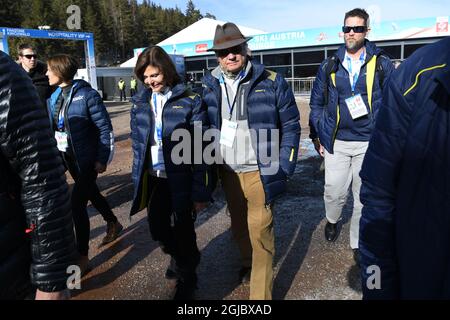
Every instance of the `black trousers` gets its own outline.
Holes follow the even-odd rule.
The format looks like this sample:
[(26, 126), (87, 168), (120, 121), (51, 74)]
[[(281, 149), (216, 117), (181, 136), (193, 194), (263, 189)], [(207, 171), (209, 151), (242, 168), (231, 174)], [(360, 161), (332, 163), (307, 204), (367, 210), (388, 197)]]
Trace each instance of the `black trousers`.
[(120, 101), (122, 101), (122, 96), (124, 101), (126, 100), (126, 94), (125, 90), (119, 90), (120, 92)]
[(88, 255), (90, 234), (90, 225), (89, 216), (87, 210), (87, 203), (90, 200), (95, 209), (100, 213), (106, 222), (116, 222), (117, 218), (113, 213), (107, 201), (100, 192), (96, 183), (97, 173), (93, 170), (89, 172), (85, 172), (81, 173), (72, 166), (70, 166), (69, 170), (75, 182), (72, 190), (71, 197), (72, 212), (77, 242), (77, 246), (78, 252), (82, 255)]
[(191, 281), (196, 282), (196, 275), (195, 271), (200, 261), (200, 253), (197, 246), (195, 229), (194, 225), (195, 219), (191, 206), (180, 212), (173, 212), (171, 203), (172, 199), (167, 179), (151, 176), (149, 179), (152, 187), (150, 191), (150, 198), (147, 209), (148, 211), (148, 220), (150, 232), (153, 240), (158, 241), (163, 252), (170, 255), (175, 261), (176, 271), (179, 277), (186, 281)]

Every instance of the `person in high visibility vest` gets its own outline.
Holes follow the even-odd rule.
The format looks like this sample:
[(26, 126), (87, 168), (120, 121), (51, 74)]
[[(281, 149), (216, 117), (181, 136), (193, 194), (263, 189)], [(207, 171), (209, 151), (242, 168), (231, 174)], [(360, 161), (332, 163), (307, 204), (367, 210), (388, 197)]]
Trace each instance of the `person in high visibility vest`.
[(376, 116), (382, 104), (381, 93), (390, 74), (394, 69), (393, 64), (387, 56), (371, 42), (367, 40), (366, 36), (370, 30), (368, 22), (370, 17), (365, 10), (357, 8), (346, 13), (342, 30), (345, 43), (338, 49), (336, 53), (322, 62), (313, 86), (310, 103), (311, 110), (309, 122), (311, 129), (310, 137), (313, 141), (317, 151), (325, 160), (325, 175), (324, 198), (327, 223), (325, 227), (325, 237), (327, 241), (333, 242), (339, 237), (338, 224), (342, 216), (342, 209), (346, 201), (349, 187), (351, 183), (354, 201), (350, 229), (350, 246), (353, 250), (354, 260), (358, 263), (358, 253), (359, 227), (362, 205), (359, 199), (361, 181), (359, 173), (370, 138), (375, 125)]
[(133, 97), (136, 92), (137, 86), (137, 81), (132, 75), (130, 82), (130, 96)]
[(126, 84), (125, 82), (121, 77), (118, 82), (118, 87), (120, 94), (120, 100), (121, 102), (123, 97), (123, 101), (126, 101), (126, 91), (125, 93)]

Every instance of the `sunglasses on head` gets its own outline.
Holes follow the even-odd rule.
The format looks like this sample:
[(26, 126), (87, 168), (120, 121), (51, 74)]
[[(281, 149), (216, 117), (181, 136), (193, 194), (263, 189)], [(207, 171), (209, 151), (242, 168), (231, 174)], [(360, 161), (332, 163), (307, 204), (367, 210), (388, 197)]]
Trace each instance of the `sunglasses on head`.
[(22, 55), (22, 56), (27, 58), (28, 59), (35, 58), (36, 60), (37, 56), (36, 54), (24, 54), (26, 55)]
[(342, 29), (343, 32), (346, 33), (350, 33), (351, 29), (352, 30), (356, 33), (362, 33), (367, 31), (367, 27), (365, 26), (343, 26)]
[(224, 57), (231, 53), (236, 55), (242, 53), (242, 46), (240, 45), (237, 46), (221, 50), (217, 50), (216, 53), (217, 56), (220, 57)]

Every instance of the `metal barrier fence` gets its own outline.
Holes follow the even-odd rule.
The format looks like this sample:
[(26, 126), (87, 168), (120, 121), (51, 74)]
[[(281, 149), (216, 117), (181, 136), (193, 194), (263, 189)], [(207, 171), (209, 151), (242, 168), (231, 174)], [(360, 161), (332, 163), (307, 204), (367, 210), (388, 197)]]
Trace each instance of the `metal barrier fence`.
[(309, 96), (311, 93), (312, 88), (315, 77), (309, 77), (307, 78), (286, 78), (286, 79), (288, 83), (291, 87), (294, 93), (294, 95)]

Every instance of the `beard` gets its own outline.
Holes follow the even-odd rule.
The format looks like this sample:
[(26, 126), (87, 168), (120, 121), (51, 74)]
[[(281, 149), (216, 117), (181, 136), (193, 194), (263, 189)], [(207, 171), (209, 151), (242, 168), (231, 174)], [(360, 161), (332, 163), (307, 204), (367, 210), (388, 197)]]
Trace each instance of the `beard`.
[(357, 39), (346, 40), (346, 49), (351, 52), (356, 52), (364, 46), (364, 44), (365, 38), (360, 38), (362, 39), (356, 40)]

